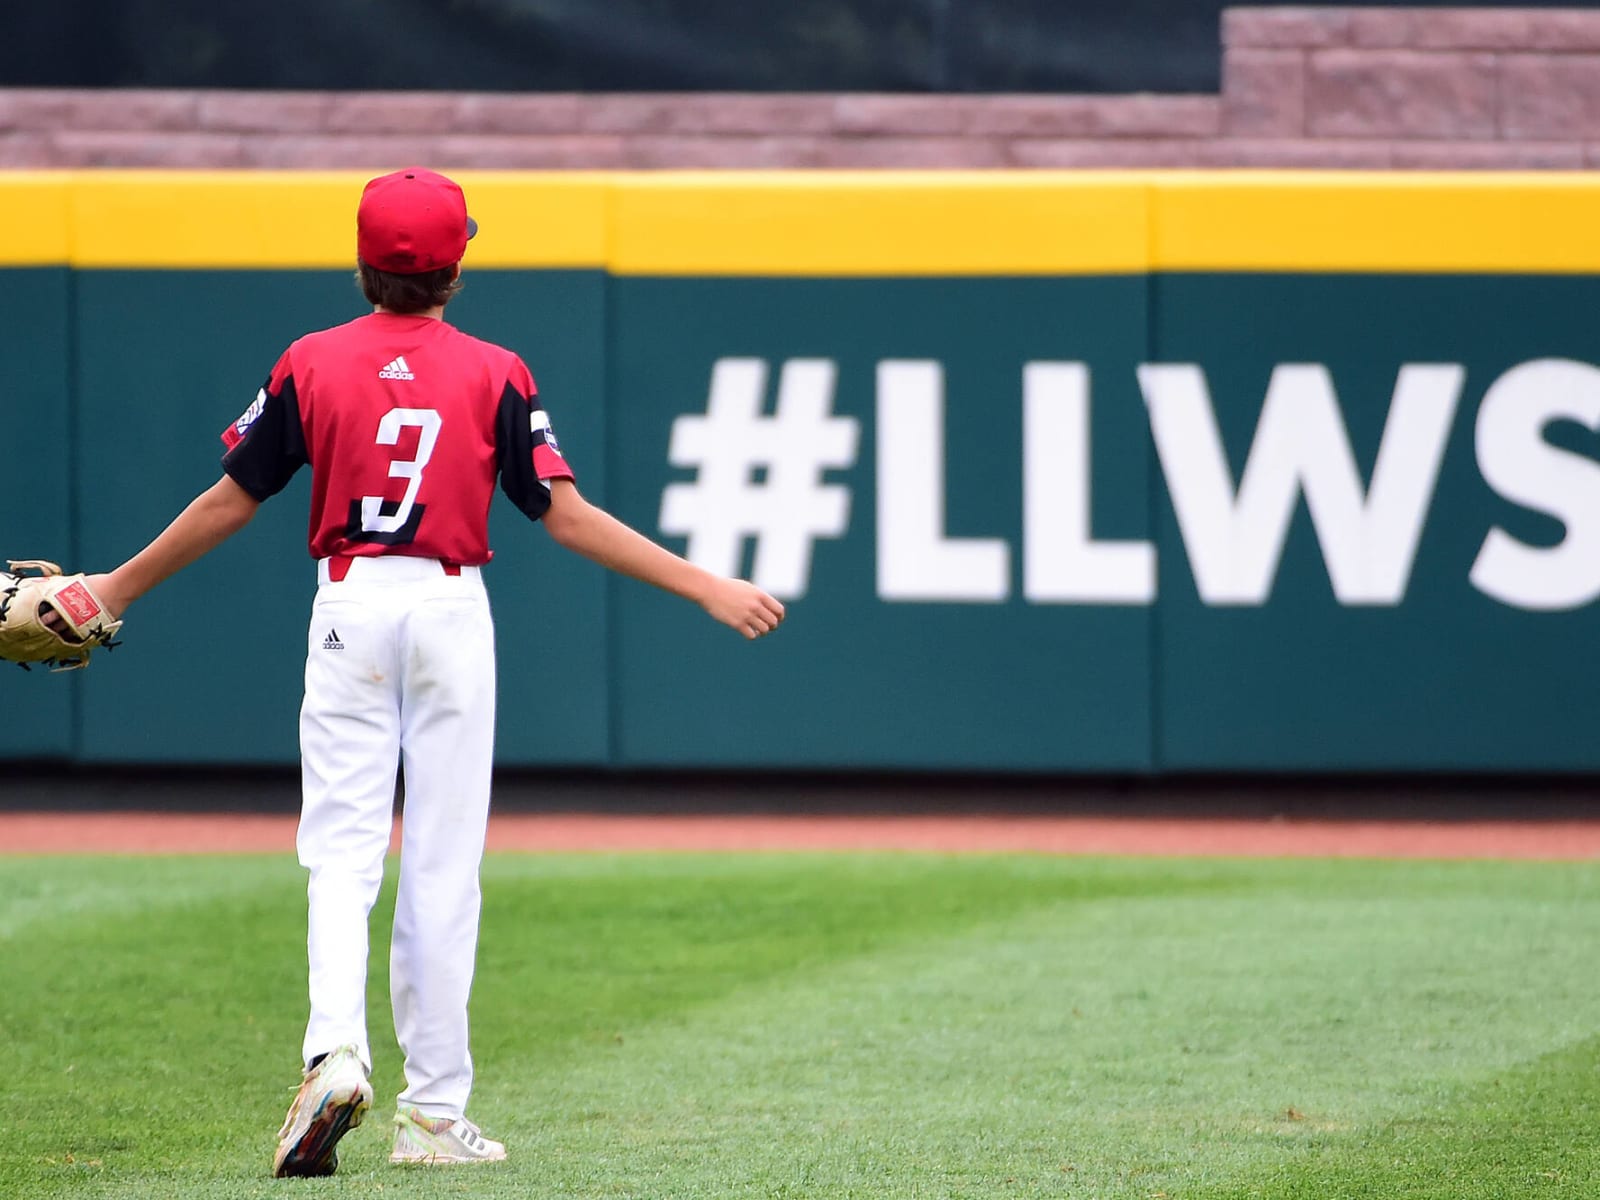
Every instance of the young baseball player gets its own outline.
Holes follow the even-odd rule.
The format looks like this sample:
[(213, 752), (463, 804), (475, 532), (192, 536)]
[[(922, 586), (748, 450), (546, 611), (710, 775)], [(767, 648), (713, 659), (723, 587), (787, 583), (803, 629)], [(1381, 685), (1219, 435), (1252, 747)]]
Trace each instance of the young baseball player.
[(711, 575), (635, 532), (581, 497), (526, 366), (513, 352), (461, 333), (442, 319), (475, 227), (457, 184), (419, 167), (369, 181), (357, 210), (358, 275), (373, 313), (298, 339), (283, 353), (250, 407), (224, 433), (223, 475), (146, 548), (111, 573), (88, 580), (113, 615), (239, 530), (304, 464), (312, 466), (310, 546), (319, 581), (310, 621), (300, 733), (304, 790), (297, 854), (309, 873), (309, 1019), (303, 1045), (305, 1077), (279, 1133), (273, 1173), (280, 1176), (327, 1175), (337, 1167), (336, 1144), (373, 1102), (365, 1008), (369, 913), (377, 896), (390, 837), (397, 765), (404, 769), (405, 805), (391, 960), (392, 1015), (405, 1063), (391, 1161), (441, 1164), (498, 1161), (506, 1152), (464, 1116), (474, 1076), (468, 1041), (468, 997), (474, 970), (480, 903), (478, 875), (489, 809), (495, 698), (494, 633), (480, 569), (488, 562), (487, 516), (495, 485), (561, 544), (607, 567), (699, 603), (711, 617), (752, 639), (771, 632), (785, 616), (782, 605), (749, 582)]

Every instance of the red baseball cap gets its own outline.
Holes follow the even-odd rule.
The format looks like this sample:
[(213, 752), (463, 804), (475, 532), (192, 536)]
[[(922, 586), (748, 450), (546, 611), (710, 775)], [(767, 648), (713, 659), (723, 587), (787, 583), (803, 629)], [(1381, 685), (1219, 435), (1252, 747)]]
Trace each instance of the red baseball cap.
[(449, 266), (461, 260), (468, 241), (477, 233), (477, 223), (467, 215), (464, 194), (455, 182), (440, 174), (417, 166), (372, 179), (364, 188), (357, 215), (359, 259), (374, 268), (396, 274), (419, 274)]

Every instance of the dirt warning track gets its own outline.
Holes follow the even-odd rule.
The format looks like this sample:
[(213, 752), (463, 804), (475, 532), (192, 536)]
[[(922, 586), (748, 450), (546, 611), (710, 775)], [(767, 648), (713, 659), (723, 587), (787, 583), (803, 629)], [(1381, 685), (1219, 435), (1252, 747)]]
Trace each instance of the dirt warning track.
[[(1600, 820), (1431, 820), (968, 814), (853, 815), (512, 813), (491, 817), (488, 841), (490, 852), (743, 851), (897, 850), (949, 853), (1020, 852), (1087, 855), (1458, 858), (1577, 860), (1600, 858)], [(296, 818), (282, 813), (0, 812), (0, 854), (68, 854), (293, 853)]]

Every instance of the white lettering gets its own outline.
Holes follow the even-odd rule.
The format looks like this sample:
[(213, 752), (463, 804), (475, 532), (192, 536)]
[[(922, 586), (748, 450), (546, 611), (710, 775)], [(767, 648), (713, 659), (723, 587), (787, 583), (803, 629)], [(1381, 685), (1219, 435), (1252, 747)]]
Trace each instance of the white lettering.
[(660, 521), (662, 532), (687, 537), (687, 558), (706, 569), (725, 575), (737, 574), (746, 539), (754, 539), (752, 580), (782, 600), (803, 597), (809, 584), (815, 539), (843, 537), (849, 523), (851, 492), (846, 486), (824, 482), (824, 470), (855, 465), (859, 439), (858, 420), (831, 415), (837, 368), (831, 359), (795, 359), (785, 362), (779, 380), (776, 409), (770, 417), (761, 413), (768, 372), (763, 359), (725, 358), (715, 363), (706, 414), (676, 417), (669, 445), (669, 461), (675, 466), (697, 468), (696, 480), (669, 484), (663, 493)]
[(1144, 541), (1095, 541), (1091, 535), (1091, 455), (1089, 370), (1085, 364), (1036, 362), (1024, 366), (1024, 575), (1023, 588), (1026, 599), (1038, 603), (1149, 605), (1156, 597), (1156, 562), (1154, 546)]
[(1304, 495), (1337, 599), (1348, 605), (1394, 605), (1403, 599), (1464, 376), (1458, 365), (1407, 365), (1400, 371), (1369, 490), (1365, 494), (1331, 380), (1321, 364), (1287, 364), (1275, 368), (1236, 495), (1205, 380), (1198, 365), (1143, 365), (1138, 372), (1157, 449), (1201, 599), (1214, 605), (1260, 605), (1268, 600), (1298, 496)]
[(1009, 547), (1003, 539), (949, 538), (945, 536), (945, 461), (943, 368), (934, 361), (886, 360), (878, 364), (876, 409), (878, 554), (877, 587), (880, 598), (897, 601), (1001, 602), (1009, 595)]
[(1491, 529), (1470, 571), (1470, 581), (1479, 591), (1507, 605), (1535, 611), (1565, 610), (1587, 604), (1600, 597), (1600, 463), (1549, 444), (1542, 435), (1547, 423), (1568, 419), (1600, 433), (1600, 368), (1559, 358), (1527, 362), (1506, 372), (1489, 389), (1479, 410), (1475, 435), (1478, 464), (1485, 480), (1503, 498), (1561, 521), (1567, 529), (1561, 542), (1549, 547), (1529, 546), (1498, 526)]

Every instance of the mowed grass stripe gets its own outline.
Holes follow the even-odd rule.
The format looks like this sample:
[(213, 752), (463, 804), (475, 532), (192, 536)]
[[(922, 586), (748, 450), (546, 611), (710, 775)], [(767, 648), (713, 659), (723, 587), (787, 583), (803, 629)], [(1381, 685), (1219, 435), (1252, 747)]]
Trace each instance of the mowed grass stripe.
[[(380, 1102), (372, 1122), (347, 1138), (339, 1177), (288, 1186), (346, 1196), (906, 1196), (1593, 1195), (1594, 1036), (1600, 1017), (1585, 951), (1600, 913), (1600, 869), (1581, 864), (1155, 861), (866, 855), (664, 856), (493, 856), (485, 868), (485, 930), (474, 1010), (480, 1077), (474, 1113), (513, 1147), (513, 1162), (470, 1175), (398, 1172), (386, 1164), (386, 1108), (399, 1084), (378, 954), (371, 989)], [(303, 1015), (303, 877), (291, 859), (0, 861), (0, 950), (12, 966), (0, 1002), (0, 1037), (20, 1067), (6, 1079), (14, 1135), (0, 1145), (0, 1196), (227, 1197), (282, 1194), (264, 1169), (289, 1090)], [(60, 885), (82, 866), (95, 902)], [(1405, 1191), (1450, 1178), (1448, 1191)]]
[(1600, 1194), (1600, 1156), (1595, 1152), (1593, 1131), (1600, 1125), (1600, 1101), (1594, 1081), (1600, 1074), (1600, 1038), (1591, 1037), (1508, 1070), (1491, 1072), (1475, 1086), (1452, 1089), (1434, 1103), (1382, 1123), (1329, 1135), (1311, 1129), (1296, 1148), (1228, 1179), (1176, 1193), (1190, 1200), (1239, 1200), (1258, 1197), (1276, 1200), (1324, 1200), (1328, 1197), (1419, 1200), (1457, 1200), (1461, 1198), (1590, 1197)]
[[(923, 1187), (948, 1195), (1053, 1194), (1063, 1174), (1093, 1195), (1181, 1195), (1201, 1177), (1240, 1177), (1318, 1135), (1359, 1130), (1432, 1106), (1442, 1090), (1534, 1054), (1573, 1027), (1556, 1004), (1543, 1020), (1508, 1025), (1500, 1009), (1546, 1003), (1535, 978), (1516, 985), (1518, 948), (1493, 946), (1503, 925), (1543, 924), (1543, 906), (1479, 900), (1457, 912), (1454, 900), (1408, 930), (1396, 922), (1406, 907), (1382, 896), (1300, 902), (1281, 888), (1280, 903), (1262, 911), (1257, 898), (1190, 896), (1175, 920), (1169, 903), (1128, 898), (1028, 912), (941, 942), (929, 940), (787, 982), (780, 994), (733, 998), (681, 1030), (650, 1030), (629, 1054), (633, 1067), (618, 1080), (601, 1066), (569, 1073), (550, 1104), (575, 1120), (553, 1120), (547, 1139), (563, 1144), (561, 1162), (607, 1162), (606, 1146), (622, 1136), (633, 1149), (622, 1171), (669, 1175), (677, 1161), (727, 1142), (740, 1124), (761, 1120), (770, 1134), (749, 1157), (708, 1159), (708, 1193), (738, 1194), (799, 1172), (818, 1194), (918, 1194), (881, 1181), (883, 1162), (914, 1163)], [(1438, 1028), (1436, 992), (1466, 943), (1442, 947), (1437, 936), (1443, 923), (1477, 927), (1478, 972), (1456, 995), (1463, 1008), (1486, 1014), (1490, 1037), (1466, 1039)], [(593, 1180), (598, 1191), (626, 1187), (626, 1173)], [(1274, 947), (1279, 960), (1251, 970), (1259, 946)]]

